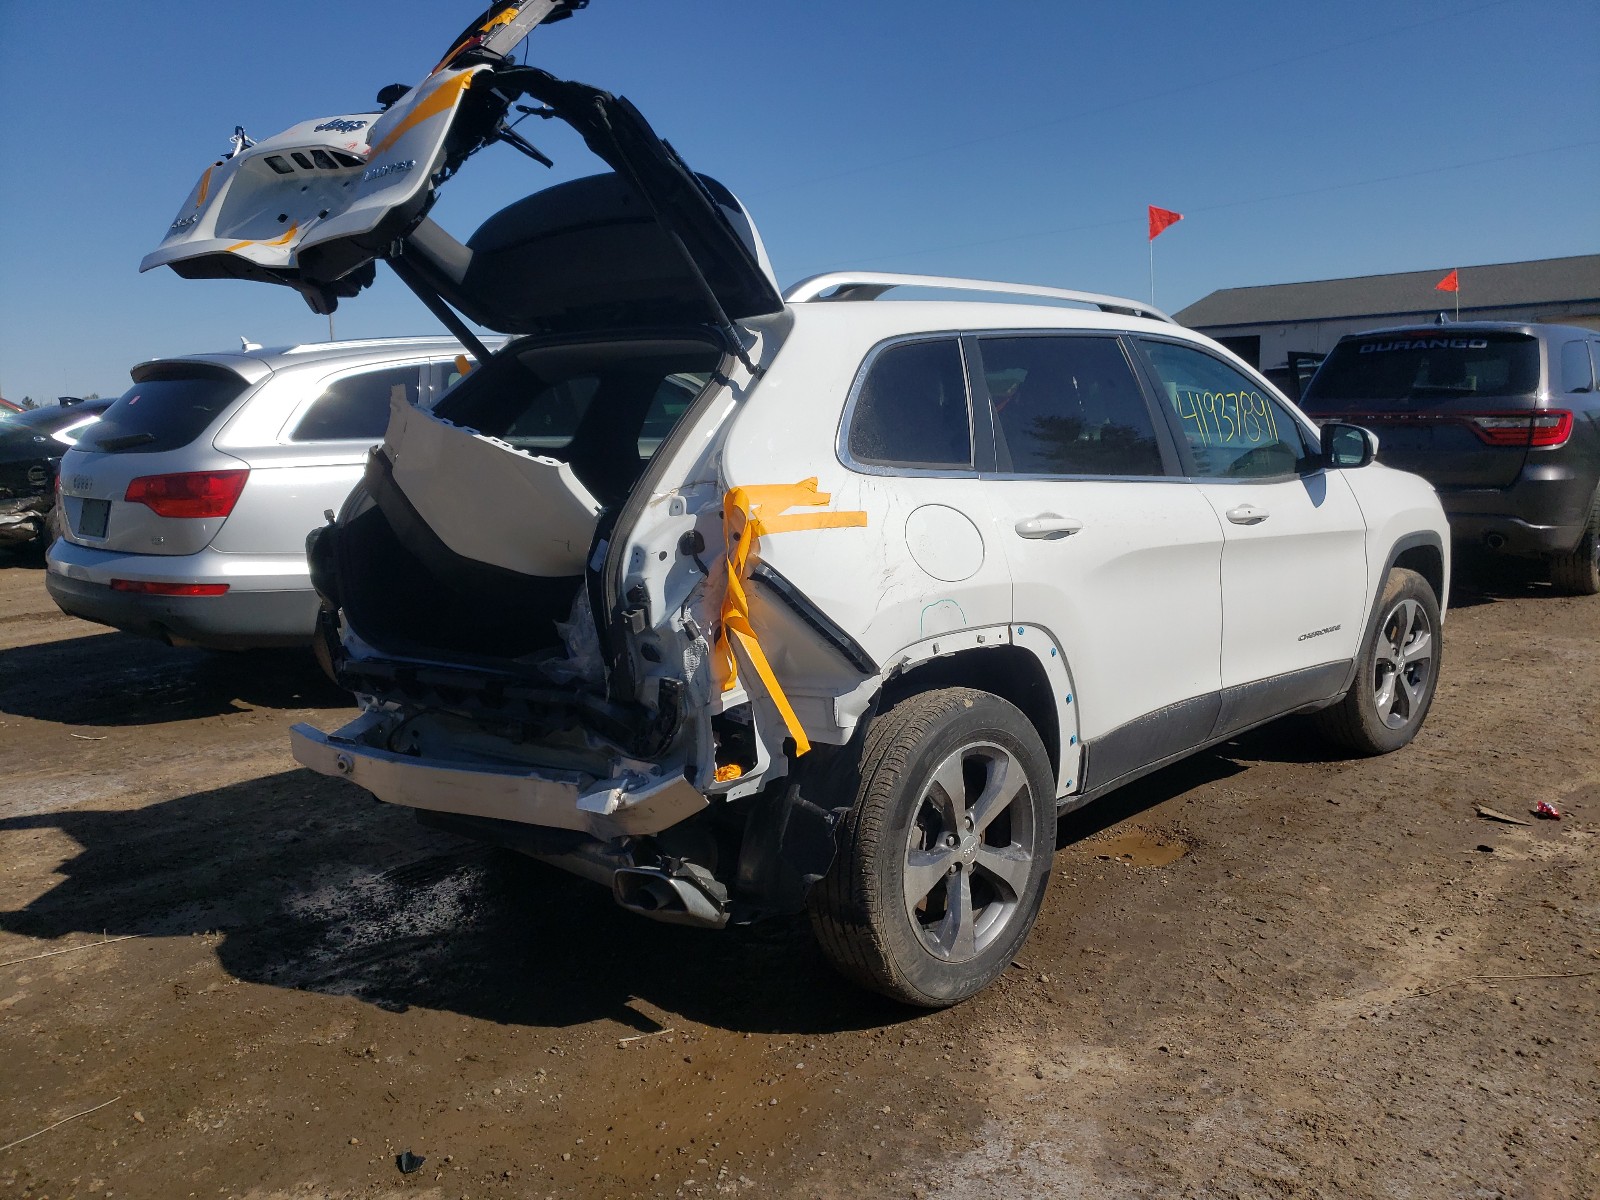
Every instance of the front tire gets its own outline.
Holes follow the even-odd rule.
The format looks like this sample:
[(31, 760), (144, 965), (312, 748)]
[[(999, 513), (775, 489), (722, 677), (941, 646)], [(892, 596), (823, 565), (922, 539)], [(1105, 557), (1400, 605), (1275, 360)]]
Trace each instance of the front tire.
[(909, 1004), (933, 1008), (955, 1004), (979, 992), (1005, 970), (1027, 937), (1042, 903), (1054, 848), (1055, 816), (1053, 773), (1037, 732), (1017, 708), (989, 693), (954, 687), (911, 696), (875, 720), (863, 743), (856, 799), (840, 827), (838, 852), (829, 873), (811, 892), (812, 925), (824, 953), (842, 974), (870, 989)]
[(1600, 491), (1592, 501), (1585, 527), (1576, 547), (1567, 554), (1553, 557), (1550, 562), (1552, 582), (1557, 590), (1570, 595), (1600, 595)]
[(1439, 606), (1432, 588), (1421, 575), (1407, 568), (1391, 569), (1378, 605), (1379, 618), (1361, 651), (1355, 681), (1340, 702), (1314, 715), (1322, 732), (1334, 742), (1358, 754), (1369, 756), (1394, 752), (1412, 741), (1425, 719), (1435, 693), (1442, 649)]

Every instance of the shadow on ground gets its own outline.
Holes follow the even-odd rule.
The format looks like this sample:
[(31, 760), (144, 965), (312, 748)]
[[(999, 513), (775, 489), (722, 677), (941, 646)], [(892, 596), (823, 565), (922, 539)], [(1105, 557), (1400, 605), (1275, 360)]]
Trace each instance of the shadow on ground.
[(0, 570), (12, 569), (42, 571), (45, 566), (45, 551), (43, 546), (36, 542), (18, 546), (0, 547)]
[(1484, 553), (1460, 552), (1453, 559), (1449, 604), (1453, 608), (1468, 608), (1512, 599), (1551, 598), (1559, 595), (1551, 585), (1548, 566), (1536, 560), (1491, 555)]
[(1197, 754), (1122, 787), (1079, 809), (1063, 815), (1058, 822), (1056, 843), (1058, 851), (1197, 788), (1238, 774), (1247, 769), (1231, 759), (1224, 749)]
[[(606, 1018), (652, 1029), (628, 1002), (635, 997), (710, 1026), (753, 1032), (820, 1033), (898, 1023), (918, 1014), (860, 991), (836, 977), (814, 946), (803, 917), (721, 932), (656, 924), (619, 909), (603, 889), (512, 853), (489, 849), (421, 826), (404, 810), (380, 804), (352, 785), (296, 769), (123, 812), (81, 809), (0, 819), (0, 842), (25, 830), (58, 829), (80, 849), (57, 868), (55, 885), (21, 909), (0, 912), (0, 929), (44, 940), (79, 934), (171, 937), (218, 932), (217, 959), (234, 977), (254, 983), (356, 997), (394, 1012), (417, 1006), (508, 1024), (561, 1027)], [(1062, 818), (1056, 846), (1063, 848), (1208, 783), (1235, 776), (1282, 739), (1271, 726), (1223, 747), (1182, 761)]]
[(276, 709), (349, 706), (354, 702), (320, 673), (308, 649), (223, 653), (167, 646), (157, 641), (109, 631), (0, 650), (0, 712), (67, 725), (110, 726), (140, 725), (192, 719), (243, 710), (244, 705)]
[(59, 883), (20, 910), (0, 912), (0, 929), (48, 940), (76, 933), (172, 937), (216, 930), (220, 965), (242, 981), (358, 997), (391, 1011), (420, 1006), (503, 1023), (560, 1027), (608, 1017), (653, 1029), (628, 1003), (634, 996), (707, 1025), (747, 1031), (822, 1032), (881, 1026), (916, 1015), (847, 985), (832, 973), (815, 949), (803, 920), (778, 921), (746, 930), (704, 931), (653, 923), (619, 909), (603, 889), (509, 852), (491, 851), (421, 827), (404, 811), (380, 805), (353, 786), (299, 769), (130, 811), (69, 811), (0, 820), (0, 841), (23, 830), (59, 828), (81, 849), (58, 868)]

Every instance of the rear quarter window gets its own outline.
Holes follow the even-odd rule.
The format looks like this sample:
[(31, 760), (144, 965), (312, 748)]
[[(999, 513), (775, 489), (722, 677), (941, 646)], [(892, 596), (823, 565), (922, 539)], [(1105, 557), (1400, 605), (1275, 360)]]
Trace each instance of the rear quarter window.
[(1560, 355), (1561, 386), (1563, 391), (1571, 393), (1582, 393), (1594, 390), (1594, 369), (1587, 344), (1580, 340), (1569, 340), (1562, 345)]
[(104, 453), (170, 451), (189, 445), (213, 424), (250, 385), (244, 378), (225, 368), (190, 364), (159, 364), (145, 372), (78, 441), (81, 448)]
[(396, 399), (413, 406), (417, 404), (420, 393), (420, 364), (414, 363), (354, 373), (332, 381), (297, 424), (291, 436), (292, 441), (355, 440), (375, 442), (382, 438), (387, 427), (392, 402)]
[(850, 457), (857, 463), (894, 467), (948, 469), (971, 468), (973, 461), (970, 411), (965, 372), (959, 343), (952, 338), (893, 345), (876, 355), (861, 386), (852, 412), (847, 443)]

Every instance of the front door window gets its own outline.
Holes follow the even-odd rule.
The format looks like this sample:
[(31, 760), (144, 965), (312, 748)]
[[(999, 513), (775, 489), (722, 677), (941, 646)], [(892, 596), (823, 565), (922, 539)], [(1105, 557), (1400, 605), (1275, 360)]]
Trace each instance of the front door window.
[(1293, 475), (1314, 466), (1316, 450), (1296, 419), (1261, 386), (1221, 360), (1191, 347), (1147, 340), (1145, 348), (1166, 400), (1180, 425), (1197, 477), (1238, 479), (1259, 479)]

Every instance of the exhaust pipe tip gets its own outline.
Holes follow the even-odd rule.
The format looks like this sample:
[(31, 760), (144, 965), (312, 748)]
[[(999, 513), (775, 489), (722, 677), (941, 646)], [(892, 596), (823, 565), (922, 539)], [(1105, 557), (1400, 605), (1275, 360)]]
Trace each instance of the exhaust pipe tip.
[(625, 906), (647, 913), (678, 912), (686, 912), (686, 905), (665, 879), (643, 875), (635, 875), (626, 883), (622, 882), (619, 874), (618, 901)]
[(725, 898), (711, 895), (692, 880), (672, 876), (659, 869), (634, 867), (618, 869), (613, 876), (613, 895), (620, 907), (662, 922), (717, 928), (725, 926), (729, 919)]

